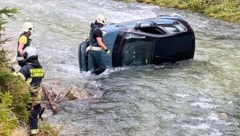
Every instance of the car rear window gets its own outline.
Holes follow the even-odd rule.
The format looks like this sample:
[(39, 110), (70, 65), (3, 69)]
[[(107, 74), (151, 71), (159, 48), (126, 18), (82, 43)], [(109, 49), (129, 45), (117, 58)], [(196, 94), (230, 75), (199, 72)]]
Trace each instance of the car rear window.
[(177, 33), (186, 32), (187, 30), (187, 29), (184, 25), (179, 22), (175, 22), (172, 24), (165, 24), (161, 26), (163, 27), (170, 33)]
[(187, 28), (181, 23), (177, 21), (175, 22), (174, 22), (166, 24), (157, 24), (153, 26), (142, 26), (137, 28), (137, 30), (141, 31), (142, 32), (153, 34), (157, 34), (160, 35), (158, 34), (174, 33), (179, 33), (186, 32), (187, 30)]
[(157, 27), (142, 27), (138, 29), (140, 30), (140, 31), (153, 34), (164, 34), (167, 32), (165, 32), (161, 29)]

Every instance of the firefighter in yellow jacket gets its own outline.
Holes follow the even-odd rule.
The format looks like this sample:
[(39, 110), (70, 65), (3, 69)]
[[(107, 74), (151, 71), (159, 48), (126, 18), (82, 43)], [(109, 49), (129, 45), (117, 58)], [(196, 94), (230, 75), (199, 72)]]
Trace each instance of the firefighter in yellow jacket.
[(17, 52), (17, 60), (20, 67), (21, 65), (21, 68), (24, 64), (23, 51), (26, 47), (30, 46), (31, 41), (30, 37), (33, 31), (33, 24), (30, 22), (25, 22), (22, 27), (22, 29), (23, 33), (21, 33), (18, 39)]
[(42, 89), (41, 85), (42, 79), (44, 76), (44, 72), (40, 63), (38, 60), (38, 56), (37, 51), (36, 49), (30, 46), (28, 47), (26, 47), (23, 52), (24, 61), (24, 65), (23, 65), (18, 73), (18, 75), (19, 75), (26, 81), (30, 88), (30, 93), (31, 97), (29, 107), (30, 105), (31, 112), (29, 120), (30, 133), (31, 135), (35, 135), (39, 133), (38, 126), (38, 116), (41, 110), (41, 105)]

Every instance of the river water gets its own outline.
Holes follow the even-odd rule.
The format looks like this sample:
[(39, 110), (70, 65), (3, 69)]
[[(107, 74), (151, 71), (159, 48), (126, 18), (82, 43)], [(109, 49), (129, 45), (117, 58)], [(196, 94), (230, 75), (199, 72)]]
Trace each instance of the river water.
[[(156, 7), (152, 5), (129, 3), (128, 4), (115, 1), (105, 0), (97, 1), (83, 0), (0, 0), (0, 8), (7, 6), (21, 8), (20, 13), (16, 15), (16, 19), (8, 19), (8, 22), (5, 34), (13, 38), (5, 47), (14, 53), (16, 49), (17, 38), (20, 33), (23, 22), (30, 21), (34, 23), (35, 29), (31, 39), (33, 39), (32, 46), (35, 46), (39, 51), (40, 60), (46, 73), (44, 83), (52, 83), (63, 88), (73, 85), (83, 88), (93, 95), (98, 100), (76, 100), (64, 102), (59, 105), (59, 111), (57, 115), (50, 116), (47, 121), (61, 130), (59, 135), (68, 136), (236, 136), (240, 135), (239, 123), (240, 113), (240, 95), (239, 91), (240, 75), (240, 26), (235, 24), (208, 18), (196, 13)], [(154, 17), (161, 14), (170, 14), (175, 12), (180, 13), (192, 26), (196, 35), (196, 47), (195, 56), (193, 60), (184, 61), (169, 65), (117, 68), (112, 70), (108, 70), (99, 76), (91, 76), (88, 72), (82, 73), (79, 72), (77, 53), (79, 43), (87, 37), (89, 30), (90, 24), (98, 14), (102, 14), (108, 17), (108, 22), (116, 23), (134, 19), (140, 19), (148, 17)]]

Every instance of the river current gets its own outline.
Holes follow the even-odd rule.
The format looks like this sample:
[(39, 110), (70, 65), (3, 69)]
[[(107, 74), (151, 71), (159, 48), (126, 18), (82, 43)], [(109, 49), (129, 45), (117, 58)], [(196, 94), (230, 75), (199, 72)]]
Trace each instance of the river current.
[[(15, 19), (8, 19), (8, 23), (6, 27), (5, 35), (13, 38), (5, 47), (11, 51), (16, 52), (16, 46), (18, 35), (20, 34), (22, 24), (26, 21), (32, 21), (35, 27), (32, 37), (32, 46), (36, 47), (39, 51), (40, 60), (44, 68), (46, 75), (43, 82), (51, 84), (52, 82), (63, 88), (72, 85), (85, 89), (98, 100), (76, 100), (63, 102), (59, 107), (59, 111), (57, 115), (52, 115), (46, 120), (51, 124), (61, 129), (60, 135), (67, 136), (240, 136), (239, 122), (240, 114), (240, 60), (240, 26), (235, 24), (209, 18), (196, 13), (179, 10), (158, 7), (153, 5), (149, 5), (133, 3), (125, 3), (107, 0), (96, 1), (84, 0), (0, 0), (0, 8), (6, 7), (16, 7), (20, 9), (20, 13), (15, 16)], [(88, 72), (80, 73), (77, 59), (78, 53), (78, 46), (81, 41), (85, 40), (89, 32), (90, 24), (98, 14), (102, 14), (106, 16), (109, 23), (113, 23), (156, 16), (162, 14), (171, 14), (175, 12), (180, 14), (187, 20), (194, 30), (196, 38), (196, 47), (194, 59), (167, 65), (155, 66), (127, 67), (108, 70), (99, 76), (91, 76)]]

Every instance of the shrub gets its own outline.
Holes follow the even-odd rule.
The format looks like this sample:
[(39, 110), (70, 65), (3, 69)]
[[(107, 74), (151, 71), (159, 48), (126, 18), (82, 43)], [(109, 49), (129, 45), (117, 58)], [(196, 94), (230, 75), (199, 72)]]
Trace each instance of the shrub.
[(12, 101), (12, 97), (9, 92), (3, 93), (1, 92), (1, 88), (0, 91), (0, 102), (1, 100), (0, 107), (0, 135), (2, 136), (6, 136), (10, 135), (12, 130), (16, 128), (16, 123), (17, 119), (16, 118), (12, 113), (11, 109)]
[(27, 123), (28, 119), (27, 105), (29, 98), (28, 88), (24, 81), (21, 79), (16, 78), (12, 73), (12, 72), (8, 67), (8, 59), (6, 58), (7, 54), (7, 52), (2, 49), (1, 45), (10, 40), (10, 38), (2, 39), (1, 39), (5, 28), (4, 25), (8, 22), (4, 19), (4, 15), (6, 17), (11, 17), (19, 11), (15, 8), (11, 9), (7, 8), (2, 8), (4, 9), (0, 9), (0, 62), (0, 135), (9, 135), (12, 130), (17, 126), (17, 123)]

